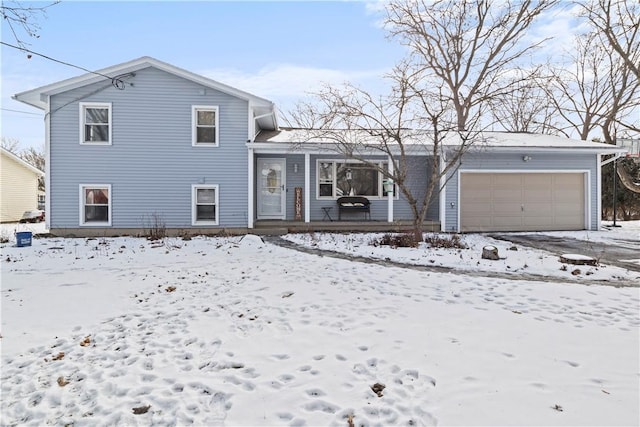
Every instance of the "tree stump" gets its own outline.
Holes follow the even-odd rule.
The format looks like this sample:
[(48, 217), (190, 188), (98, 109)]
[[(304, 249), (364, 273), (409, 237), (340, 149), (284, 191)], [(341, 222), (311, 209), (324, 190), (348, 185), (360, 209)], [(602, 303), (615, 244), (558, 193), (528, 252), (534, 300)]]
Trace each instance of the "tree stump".
[(498, 250), (495, 246), (491, 246), (489, 245), (484, 247), (483, 246), (482, 255), (482, 259), (495, 260), (499, 260), (500, 258), (499, 257)]
[(560, 256), (560, 262), (568, 264), (577, 265), (584, 265), (597, 266), (597, 260), (591, 257), (579, 254), (564, 254)]

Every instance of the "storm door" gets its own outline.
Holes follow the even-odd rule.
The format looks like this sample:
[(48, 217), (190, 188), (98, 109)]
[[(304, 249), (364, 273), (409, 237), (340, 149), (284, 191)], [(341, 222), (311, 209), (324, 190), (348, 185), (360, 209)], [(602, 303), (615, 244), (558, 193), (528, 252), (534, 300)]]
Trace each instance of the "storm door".
[(258, 219), (280, 219), (284, 220), (286, 217), (286, 199), (285, 182), (286, 160), (279, 158), (259, 158), (257, 161), (257, 213)]

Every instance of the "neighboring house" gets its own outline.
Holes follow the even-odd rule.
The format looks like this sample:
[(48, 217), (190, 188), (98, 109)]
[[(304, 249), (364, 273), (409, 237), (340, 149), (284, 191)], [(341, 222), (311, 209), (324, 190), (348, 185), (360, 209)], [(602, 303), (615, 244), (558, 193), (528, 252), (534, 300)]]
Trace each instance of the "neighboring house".
[(38, 180), (44, 173), (4, 148), (1, 148), (0, 175), (0, 222), (15, 222), (21, 219), (25, 211), (38, 209), (38, 196), (39, 198)]
[[(367, 196), (371, 202), (371, 224), (380, 224), (390, 229), (413, 218), (403, 196), (387, 197), (383, 194), (382, 175), (340, 155), (326, 142), (303, 143), (296, 130), (278, 127), (275, 104), (267, 100), (146, 56), (142, 58), (18, 94), (13, 98), (46, 111), (47, 221), (52, 233), (83, 235), (135, 234), (157, 222), (171, 231), (197, 233), (242, 232), (266, 226), (324, 228), (330, 225), (326, 213), (337, 217), (336, 198), (345, 193)], [(487, 133), (478, 148), (468, 153), (431, 206), (427, 219), (444, 231), (598, 229), (600, 219), (600, 168), (602, 155), (619, 153), (620, 149), (609, 145), (538, 135)], [(417, 190), (427, 185), (429, 156), (415, 154), (412, 174)], [(385, 164), (386, 157), (371, 157)], [(360, 223), (351, 221), (348, 230)], [(117, 76), (110, 81), (103, 76)]]

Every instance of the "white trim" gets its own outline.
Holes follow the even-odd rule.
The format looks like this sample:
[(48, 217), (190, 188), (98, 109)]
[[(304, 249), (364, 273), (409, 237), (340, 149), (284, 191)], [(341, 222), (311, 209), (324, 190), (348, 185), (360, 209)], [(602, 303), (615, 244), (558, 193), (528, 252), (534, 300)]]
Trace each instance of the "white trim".
[(442, 175), (442, 172), (445, 166), (445, 153), (441, 153), (440, 157), (439, 166), (440, 175), (439, 190), (439, 210), (440, 232), (446, 232), (446, 183), (447, 185), (446, 175)]
[[(393, 196), (387, 195), (388, 203), (387, 222), (391, 223), (394, 219), (394, 200), (396, 196), (395, 185), (394, 183), (393, 192)], [(394, 170), (394, 164), (391, 156), (388, 156), (387, 161), (387, 165), (388, 171), (390, 176), (393, 176)], [(384, 196), (384, 178), (383, 181), (383, 186), (382, 191)]]
[(254, 221), (255, 213), (254, 198), (256, 197), (254, 180), (255, 174), (255, 165), (254, 154), (253, 149), (249, 148), (248, 151), (248, 196), (247, 219), (247, 226), (250, 230), (254, 228)]
[[(192, 184), (191, 198), (192, 222), (192, 226), (215, 225), (219, 225), (220, 212), (219, 201), (219, 185), (215, 184)], [(215, 221), (207, 221), (197, 220), (197, 189), (215, 189), (215, 199), (214, 203), (215, 209)]]
[(592, 211), (591, 206), (591, 171), (587, 170), (585, 174), (585, 184), (584, 182), (585, 187), (584, 192), (585, 190), (585, 200), (587, 211), (586, 209), (585, 226), (585, 230), (593, 230), (592, 226), (591, 215)]
[[(219, 147), (219, 107), (215, 105), (192, 105), (191, 116), (192, 114), (192, 146), (197, 147)], [(215, 143), (201, 142), (197, 142), (197, 111), (213, 111), (215, 115), (215, 121), (214, 125), (215, 131)]]
[(569, 174), (581, 174), (585, 177), (584, 182), (584, 189), (585, 193), (584, 204), (584, 218), (583, 216), (585, 230), (592, 230), (591, 217), (591, 171), (587, 169), (570, 169), (566, 170), (546, 169), (538, 170), (534, 169), (528, 170), (489, 170), (469, 169), (459, 170), (458, 169), (457, 196), (457, 233), (461, 232), (460, 199), (461, 201), (461, 174), (466, 173), (484, 173), (497, 174), (501, 173), (510, 174)]
[(596, 179), (596, 183), (597, 189), (596, 188), (597, 208), (596, 231), (600, 230), (601, 225), (602, 211), (602, 202), (601, 198), (602, 192), (602, 156), (600, 153), (597, 157)]
[(305, 152), (304, 159), (304, 166), (305, 170), (304, 183), (304, 222), (309, 224), (310, 220), (310, 175), (310, 154)]
[[(112, 207), (112, 201), (113, 197), (111, 184), (79, 184), (79, 226), (86, 227), (98, 227), (111, 226), (113, 214)], [(85, 205), (84, 190), (86, 189), (107, 189), (108, 193), (108, 221), (104, 222), (85, 222)]]
[[(108, 145), (112, 145), (113, 135), (112, 106), (112, 102), (79, 102), (79, 141), (80, 145), (95, 146)], [(108, 109), (108, 141), (87, 141), (85, 133), (85, 108)]]
[(46, 102), (42, 100), (41, 95), (52, 95), (106, 80), (103, 75), (113, 76), (136, 72), (145, 68), (152, 67), (186, 79), (207, 87), (236, 97), (244, 100), (251, 101), (258, 106), (273, 108), (273, 103), (268, 100), (194, 73), (148, 56), (144, 56), (130, 61), (104, 68), (93, 73), (88, 73), (75, 77), (16, 94), (12, 97), (17, 100), (44, 110), (46, 106)]

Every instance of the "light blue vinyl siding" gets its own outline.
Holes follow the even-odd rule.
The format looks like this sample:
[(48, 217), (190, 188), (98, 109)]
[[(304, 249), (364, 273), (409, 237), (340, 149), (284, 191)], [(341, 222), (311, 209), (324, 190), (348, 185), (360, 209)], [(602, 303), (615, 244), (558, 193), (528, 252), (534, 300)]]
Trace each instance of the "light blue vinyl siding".
[[(304, 155), (300, 154), (272, 155), (259, 154), (256, 158), (285, 158), (287, 167), (286, 178), (287, 197), (286, 204), (286, 220), (294, 220), (294, 187), (300, 187), (304, 190)], [(335, 220), (338, 216), (336, 200), (317, 199), (317, 177), (316, 172), (317, 160), (344, 160), (343, 157), (332, 155), (310, 155), (310, 221), (321, 221), (323, 217), (322, 207), (333, 207), (331, 214)], [(429, 167), (426, 156), (410, 158), (411, 171), (409, 175), (409, 185), (415, 198), (424, 195)], [(371, 198), (371, 220), (386, 221), (387, 217), (388, 202), (387, 198), (381, 199)], [(399, 199), (394, 200), (394, 220), (413, 220), (413, 214), (404, 196), (400, 195)], [(438, 195), (434, 194), (425, 219), (438, 221)], [(385, 157), (380, 157), (373, 160), (386, 161)], [(294, 172), (295, 164), (298, 164), (298, 173)]]
[[(458, 215), (459, 210), (458, 203), (458, 172), (466, 170), (498, 171), (529, 172), (568, 172), (572, 171), (581, 172), (588, 171), (590, 176), (590, 186), (584, 198), (590, 203), (589, 207), (591, 223), (586, 226), (593, 230), (597, 229), (598, 223), (598, 195), (597, 180), (598, 157), (596, 154), (563, 152), (559, 153), (543, 153), (539, 152), (523, 153), (474, 152), (465, 154), (459, 169), (453, 169), (450, 173), (445, 192), (445, 225), (446, 231), (457, 231), (459, 222)], [(531, 157), (531, 161), (524, 162), (523, 157), (526, 153)]]
[[(165, 221), (167, 227), (191, 228), (191, 185), (196, 184), (219, 184), (219, 227), (246, 227), (247, 223), (248, 174), (246, 142), (248, 133), (248, 102), (151, 67), (136, 72), (135, 77), (127, 79), (133, 86), (127, 85), (124, 90), (117, 90), (108, 80), (53, 96), (51, 100), (51, 165), (51, 200), (50, 215), (52, 228), (78, 227), (79, 221), (79, 184), (110, 184), (112, 188), (112, 228), (142, 227), (144, 218), (156, 213)], [(79, 102), (112, 102), (112, 145), (106, 146), (79, 145)], [(192, 105), (214, 105), (219, 107), (219, 147), (192, 147)]]

